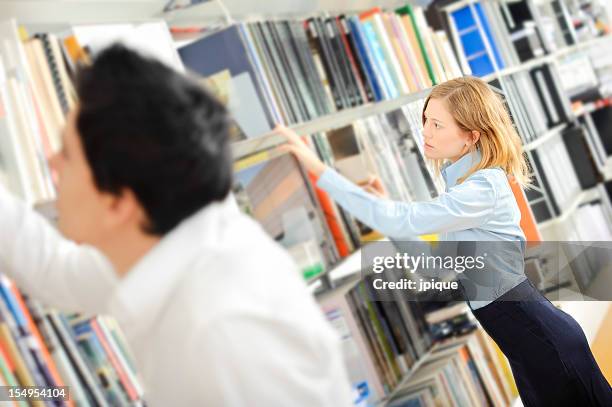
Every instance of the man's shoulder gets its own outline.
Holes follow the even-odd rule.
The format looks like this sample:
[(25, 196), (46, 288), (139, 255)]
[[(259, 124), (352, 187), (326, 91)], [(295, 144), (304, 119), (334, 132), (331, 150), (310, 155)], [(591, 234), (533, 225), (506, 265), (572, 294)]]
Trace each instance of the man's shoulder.
[[(285, 249), (277, 242), (269, 236), (262, 226), (253, 219), (242, 213), (237, 213), (225, 230), (222, 237), (222, 241), (215, 252), (219, 259), (223, 261), (228, 261), (232, 263), (238, 263), (250, 262), (252, 268), (267, 268), (275, 264), (286, 267), (295, 267), (293, 260)], [(257, 263), (251, 263), (255, 261), (260, 261)]]
[(248, 216), (241, 213), (235, 213), (231, 220), (225, 223), (223, 230), (218, 233), (215, 241), (202, 244), (190, 263), (190, 268), (187, 273), (187, 280), (188, 290), (195, 290), (215, 297), (221, 293), (226, 296), (230, 293), (238, 293), (244, 297), (260, 294), (266, 292), (273, 296), (278, 296), (284, 285), (288, 289), (300, 283), (297, 266), (286, 250), (277, 242), (273, 240), (259, 224)]

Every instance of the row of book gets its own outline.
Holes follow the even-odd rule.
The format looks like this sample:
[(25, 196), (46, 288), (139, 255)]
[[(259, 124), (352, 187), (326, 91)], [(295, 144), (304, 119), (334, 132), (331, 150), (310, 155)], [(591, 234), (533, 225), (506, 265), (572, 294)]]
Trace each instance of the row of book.
[(537, 221), (541, 222), (560, 215), (568, 209), (582, 190), (564, 140), (560, 135), (554, 135), (531, 153), (531, 165), (537, 172), (539, 176), (534, 179), (536, 186), (540, 188), (526, 191), (527, 196), (531, 203), (532, 210)]
[[(144, 393), (138, 379), (131, 356), (121, 332), (114, 320), (104, 316), (88, 317), (76, 315), (66, 315), (55, 310), (45, 309), (37, 302), (24, 296), (6, 276), (0, 274), (0, 384), (6, 386), (68, 386), (62, 401), (34, 402), (35, 405), (98, 406), (123, 405), (143, 405)], [(28, 405), (23, 402), (16, 402), (17, 405)]]
[(567, 241), (584, 241), (588, 242), (601, 241), (608, 241), (612, 240), (612, 222), (610, 209), (606, 207), (607, 203), (599, 197), (595, 197), (593, 200), (582, 203), (570, 216), (564, 227), (564, 233), (567, 237)]
[(49, 158), (60, 149), (62, 132), (67, 112), (76, 105), (76, 95), (73, 83), (75, 73), (80, 65), (89, 63), (90, 54), (117, 40), (123, 41), (146, 53), (152, 54), (177, 69), (183, 70), (166, 24), (162, 22), (153, 22), (136, 25), (125, 24), (76, 26), (56, 34), (48, 33), (29, 34), (13, 20), (0, 22), (0, 179), (14, 193), (30, 203), (48, 202), (55, 199), (55, 175), (49, 165)]
[[(18, 28), (14, 22), (5, 22), (0, 25), (0, 37), (2, 41), (0, 68), (0, 102), (5, 113), (0, 118), (0, 128), (3, 167), (13, 176), (7, 178), (11, 189), (29, 201), (54, 199), (55, 193), (51, 173), (47, 160), (59, 147), (61, 130), (68, 105), (73, 103), (72, 92), (64, 86), (69, 86), (70, 81), (66, 81), (67, 74), (57, 39), (47, 36), (33, 39), (26, 43), (22, 42)], [(54, 70), (57, 65), (62, 70)]]
[(391, 393), (431, 347), (432, 339), (421, 303), (404, 298), (394, 293), (394, 298), (387, 301), (374, 301), (371, 296), (372, 284), (353, 276), (338, 287), (319, 296), (317, 300), (331, 324), (335, 327), (341, 338), (350, 380), (356, 392), (370, 403), (382, 400)]
[[(536, 188), (526, 191), (534, 216), (539, 223), (558, 216), (575, 207), (582, 191), (591, 191), (598, 187), (606, 170), (609, 155), (612, 154), (612, 143), (609, 136), (612, 109), (607, 102), (601, 100), (593, 105), (592, 109), (581, 113), (577, 120), (551, 133), (546, 139), (530, 152), (530, 166), (537, 171), (538, 176), (533, 178)], [(588, 225), (600, 222), (607, 223), (601, 216), (596, 216)], [(583, 238), (576, 234), (578, 227), (571, 233), (567, 231), (567, 235)], [(603, 202), (603, 208), (612, 208), (607, 202)], [(606, 192), (601, 192), (602, 197)]]
[[(352, 16), (313, 17), (305, 21), (264, 21), (231, 25), (178, 48), (185, 67), (204, 77), (207, 84), (226, 101), (236, 120), (239, 129), (234, 132), (234, 138), (238, 140), (263, 134), (270, 130), (275, 123), (294, 124), (365, 103), (391, 99), (428, 88), (437, 83), (462, 75), (445, 33), (432, 31), (427, 25), (421, 8), (406, 6), (394, 12), (384, 12), (377, 8)], [(208, 58), (212, 52), (217, 58)]]
[(500, 407), (512, 405), (517, 393), (507, 362), (487, 335), (480, 328), (472, 333), (452, 338), (436, 343), (418, 368), (394, 395), (388, 404), (389, 407), (416, 407), (439, 406), (491, 406)]
[[(206, 76), (204, 81), (227, 101), (237, 123), (232, 133), (237, 139), (259, 135), (268, 131), (278, 118), (269, 107), (279, 106), (279, 95), (287, 95), (290, 88), (294, 90), (293, 96), (285, 99), (301, 105), (322, 106), (321, 94), (332, 95), (330, 88), (320, 93), (332, 80), (313, 80), (309, 75), (289, 80), (288, 76), (315, 71), (305, 68), (314, 64), (322, 68), (321, 54), (303, 51), (315, 49), (309, 26), (336, 24), (337, 29), (353, 21), (353, 26), (361, 24), (363, 31), (369, 24), (379, 26), (380, 22), (400, 19), (404, 27), (410, 21), (423, 23), (422, 10), (408, 8), (399, 13), (383, 13), (376, 9), (358, 16), (330, 18), (314, 18), (303, 24), (289, 21), (249, 23), (229, 26), (179, 49), (181, 61), (170, 41), (166, 40), (168, 47), (158, 47), (156, 55), (181, 70), (183, 64)], [(4, 46), (2, 62), (8, 69), (0, 70), (0, 94), (7, 114), (0, 119), (0, 131), (6, 133), (0, 148), (6, 183), (16, 192), (30, 202), (54, 200), (53, 174), (46, 160), (59, 146), (65, 112), (74, 105), (75, 99), (71, 78), (77, 65), (88, 60), (87, 48), (98, 48), (118, 37), (101, 33), (113, 31), (123, 32), (126, 27), (76, 27), (61, 35), (43, 34), (24, 36), (12, 21), (3, 25)], [(563, 102), (555, 85), (554, 72), (545, 64), (523, 75), (517, 74), (506, 81), (507, 101), (524, 142), (534, 141), (545, 130), (565, 120)], [(300, 69), (281, 69), (282, 65), (261, 65), (264, 50), (278, 54), (269, 61), (306, 61)], [(413, 69), (436, 65), (433, 48), (425, 47), (420, 59), (412, 55)], [(427, 44), (425, 37), (433, 38), (433, 31), (421, 23), (412, 27), (418, 43)], [(141, 30), (150, 37), (155, 29), (157, 37), (170, 36), (164, 24), (149, 23)], [(419, 190), (426, 191), (432, 186), (418, 177), (409, 177)], [(324, 136), (314, 135), (318, 151), (325, 156)], [(140, 49), (151, 50), (151, 45), (145, 41), (131, 41)], [(410, 143), (405, 137), (392, 143), (405, 150)], [(418, 192), (412, 195), (419, 199), (428, 199), (432, 194)], [(318, 109), (314, 116), (331, 112), (335, 109)], [(354, 38), (336, 43), (348, 45), (347, 54)], [(211, 52), (228, 58), (206, 58)], [(289, 83), (300, 83), (309, 87), (291, 87)], [(310, 102), (298, 102), (299, 97), (310, 98)], [(272, 72), (283, 73), (286, 77), (272, 76)], [(345, 32), (345, 37), (356, 36), (355, 32)], [(417, 150), (422, 148), (422, 142), (416, 141)], [(445, 80), (453, 75), (438, 75)], [(317, 92), (310, 92), (315, 85), (319, 87)], [(276, 102), (270, 104), (270, 96), (274, 96)], [(395, 194), (398, 198), (405, 198), (406, 194)], [(214, 51), (232, 49), (231, 53)], [(419, 160), (412, 160), (412, 170)], [(306, 115), (299, 120), (304, 120), (314, 115)], [(286, 41), (278, 41), (279, 34)], [(419, 131), (411, 131), (418, 138)], [(339, 88), (348, 89), (346, 83)], [(414, 127), (420, 127), (418, 119)], [(271, 35), (257, 35), (265, 32)]]
[(340, 280), (335, 289), (318, 295), (317, 300), (328, 319), (340, 336), (351, 383), (356, 395), (356, 405), (421, 406), (446, 405), (474, 406), (509, 406), (518, 395), (508, 362), (499, 349), (477, 324), (464, 302), (448, 301), (424, 302), (415, 296), (392, 290), (384, 300), (373, 300), (371, 281), (353, 276)]
[(609, 33), (609, 20), (603, 2), (594, 1), (596, 12), (586, 13), (581, 9), (575, 9), (574, 2), (567, 0), (556, 0), (548, 2), (539, 2), (531, 0), (510, 1), (472, 1), (434, 2), (427, 10), (428, 21), (435, 30), (443, 29), (451, 39), (462, 70), (466, 74), (470, 73), (476, 76), (483, 77), (497, 71), (556, 51), (565, 47)]
[(569, 107), (569, 101), (561, 89), (559, 83), (555, 76), (554, 68), (549, 64), (542, 65), (504, 77), (501, 85), (516, 127), (525, 145), (545, 135), (547, 131), (570, 121), (567, 111)]

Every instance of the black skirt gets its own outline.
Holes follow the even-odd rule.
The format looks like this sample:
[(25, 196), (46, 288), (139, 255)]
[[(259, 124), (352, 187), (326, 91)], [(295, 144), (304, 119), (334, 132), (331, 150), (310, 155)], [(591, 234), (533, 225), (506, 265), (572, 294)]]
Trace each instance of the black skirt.
[(557, 308), (536, 289), (527, 279), (495, 301), (472, 312), (484, 329), (498, 345), (509, 361), (524, 406), (581, 406), (599, 406), (612, 407), (612, 390), (599, 368), (591, 352), (586, 338), (580, 326), (571, 316)]

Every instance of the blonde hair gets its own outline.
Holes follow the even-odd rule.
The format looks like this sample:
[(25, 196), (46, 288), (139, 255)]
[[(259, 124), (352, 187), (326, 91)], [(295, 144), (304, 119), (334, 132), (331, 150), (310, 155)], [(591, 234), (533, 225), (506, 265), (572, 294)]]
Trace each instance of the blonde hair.
[[(435, 86), (425, 101), (422, 114), (422, 120), (425, 125), (425, 110), (430, 99), (443, 101), (457, 124), (462, 130), (470, 132), (476, 130), (481, 134), (479, 140), (472, 146), (472, 150), (478, 148), (481, 153), (481, 161), (470, 169), (456, 183), (461, 183), (476, 171), (486, 168), (500, 167), (523, 188), (531, 186), (529, 170), (523, 151), (521, 140), (513, 124), (500, 95), (496, 93), (482, 80), (475, 77), (467, 76), (450, 80)], [(444, 159), (433, 159), (433, 164), (439, 176)]]

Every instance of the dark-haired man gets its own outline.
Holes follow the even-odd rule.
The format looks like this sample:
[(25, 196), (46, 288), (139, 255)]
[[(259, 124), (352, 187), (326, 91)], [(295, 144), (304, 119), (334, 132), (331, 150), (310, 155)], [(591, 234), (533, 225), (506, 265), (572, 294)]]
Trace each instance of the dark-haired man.
[(58, 192), (59, 233), (4, 190), (0, 190), (0, 259), (6, 272), (31, 295), (63, 310), (111, 314), (118, 320), (130, 344), (145, 387), (145, 398), (152, 406), (241, 405), (282, 406), (341, 406), (350, 404), (349, 389), (338, 340), (305, 287), (290, 257), (254, 222), (239, 211), (229, 192), (232, 181), (232, 164), (228, 141), (228, 120), (225, 108), (192, 80), (155, 61), (117, 44), (99, 53), (92, 66), (82, 70), (76, 83), (80, 104), (68, 116), (62, 151), (51, 160), (59, 176)]

